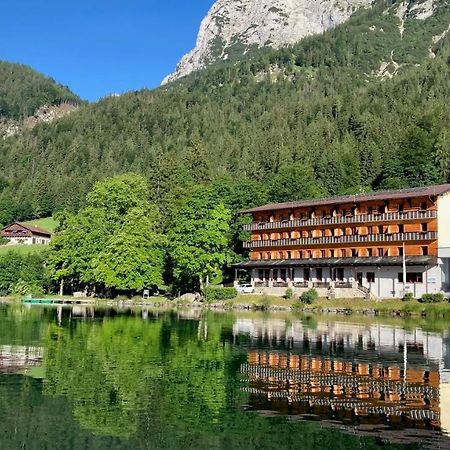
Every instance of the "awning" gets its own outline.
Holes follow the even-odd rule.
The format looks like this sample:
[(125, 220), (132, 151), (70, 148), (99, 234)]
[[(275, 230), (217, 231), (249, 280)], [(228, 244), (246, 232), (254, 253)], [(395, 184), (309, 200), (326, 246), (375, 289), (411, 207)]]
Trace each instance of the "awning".
[[(273, 260), (269, 260), (247, 261), (232, 265), (234, 268), (243, 269), (262, 268), (285, 267), (312, 267), (353, 266), (357, 267), (362, 266), (373, 266), (377, 267), (388, 266), (395, 266), (402, 267), (403, 263), (403, 256), (393, 257), (386, 256), (384, 257), (353, 257), (341, 258), (295, 259)], [(408, 256), (405, 258), (407, 266), (434, 266), (438, 265), (438, 259), (434, 256)]]

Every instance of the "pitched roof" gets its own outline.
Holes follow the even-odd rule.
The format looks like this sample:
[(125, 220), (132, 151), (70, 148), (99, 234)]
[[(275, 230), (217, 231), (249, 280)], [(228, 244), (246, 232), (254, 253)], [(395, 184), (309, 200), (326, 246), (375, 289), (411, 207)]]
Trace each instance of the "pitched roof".
[(291, 209), (301, 207), (306, 207), (332, 205), (338, 204), (353, 203), (368, 201), (402, 199), (412, 198), (421, 196), (428, 197), (433, 197), (441, 195), (450, 191), (450, 184), (444, 184), (431, 186), (397, 190), (384, 191), (380, 191), (369, 193), (341, 196), (318, 199), (311, 199), (293, 202), (278, 203), (274, 204), (269, 204), (241, 211), (241, 213), (248, 213), (261, 212), (284, 209)]
[[(385, 257), (357, 257), (335, 258), (322, 258), (278, 260), (269, 260), (247, 261), (232, 265), (233, 267), (242, 269), (280, 267), (316, 267), (339, 266), (370, 266), (375, 267), (380, 266), (391, 266), (402, 267), (403, 261), (403, 257), (393, 257), (387, 256)], [(438, 258), (434, 256), (406, 256), (405, 261), (408, 266), (433, 266), (437, 264)]]
[(4, 231), (13, 225), (16, 224), (29, 231), (32, 233), (49, 236), (49, 237), (52, 236), (52, 233), (42, 228), (32, 225), (19, 222), (14, 222), (1, 230), (2, 232)]

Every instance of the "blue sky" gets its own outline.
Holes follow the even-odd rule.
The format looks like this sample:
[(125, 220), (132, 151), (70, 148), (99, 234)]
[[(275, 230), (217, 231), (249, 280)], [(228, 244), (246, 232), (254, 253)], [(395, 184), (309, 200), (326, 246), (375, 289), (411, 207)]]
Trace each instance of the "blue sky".
[(26, 64), (66, 85), (83, 98), (92, 101), (108, 94), (158, 86), (165, 75), (173, 71), (180, 57), (193, 47), (201, 20), (215, 0), (122, 0), (40, 0), (11, 0), (2, 4), (2, 26), (0, 30), (0, 59)]

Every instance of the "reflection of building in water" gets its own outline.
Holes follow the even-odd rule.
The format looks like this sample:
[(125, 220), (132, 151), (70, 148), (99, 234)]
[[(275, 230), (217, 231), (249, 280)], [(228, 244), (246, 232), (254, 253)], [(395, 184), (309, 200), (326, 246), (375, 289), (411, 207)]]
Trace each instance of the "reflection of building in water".
[(41, 363), (43, 356), (43, 349), (39, 347), (17, 346), (0, 346), (0, 373), (13, 373), (30, 366), (37, 365)]
[(246, 363), (242, 364), (241, 371), (249, 382), (250, 404), (258, 410), (273, 410), (287, 414), (300, 415), (313, 415), (324, 420), (338, 420), (344, 423), (369, 424), (382, 424), (401, 429), (418, 428), (431, 430), (450, 429), (450, 390), (448, 366), (450, 344), (448, 340), (441, 335), (420, 330), (408, 331), (398, 328), (374, 324), (362, 325), (334, 322), (323, 322), (310, 329), (301, 321), (287, 323), (280, 320), (238, 320), (234, 327), (235, 340), (241, 343), (240, 336), (245, 335), (250, 337), (249, 350)]

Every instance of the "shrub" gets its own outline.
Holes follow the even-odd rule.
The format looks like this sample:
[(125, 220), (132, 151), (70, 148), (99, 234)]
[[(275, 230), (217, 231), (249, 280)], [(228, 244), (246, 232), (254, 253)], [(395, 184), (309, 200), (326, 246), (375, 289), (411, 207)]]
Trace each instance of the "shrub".
[(445, 298), (443, 294), (441, 293), (436, 293), (432, 294), (424, 294), (422, 297), (421, 302), (424, 303), (437, 303), (444, 302)]
[(300, 298), (301, 302), (307, 304), (312, 304), (314, 301), (318, 299), (318, 292), (314, 289), (310, 289), (302, 294)]
[(43, 292), (41, 288), (37, 286), (27, 282), (21, 279), (19, 279), (17, 283), (13, 286), (11, 290), (11, 294), (19, 296), (23, 296), (31, 294), (40, 294)]
[(261, 310), (265, 311), (269, 310), (270, 307), (272, 303), (271, 298), (267, 295), (263, 295), (263, 296), (259, 305)]
[(293, 290), (292, 288), (288, 288), (287, 290), (286, 288), (285, 297), (287, 299), (292, 299), (293, 297)]
[(414, 295), (410, 292), (406, 292), (402, 300), (403, 301), (405, 302), (414, 300)]
[(235, 288), (227, 287), (209, 286), (204, 289), (204, 294), (206, 302), (221, 301), (230, 300), (237, 297), (237, 291)]

